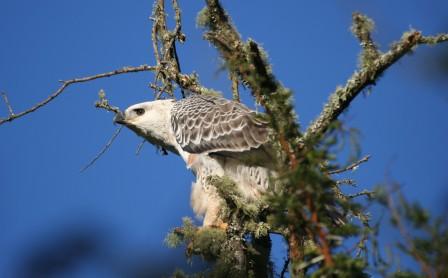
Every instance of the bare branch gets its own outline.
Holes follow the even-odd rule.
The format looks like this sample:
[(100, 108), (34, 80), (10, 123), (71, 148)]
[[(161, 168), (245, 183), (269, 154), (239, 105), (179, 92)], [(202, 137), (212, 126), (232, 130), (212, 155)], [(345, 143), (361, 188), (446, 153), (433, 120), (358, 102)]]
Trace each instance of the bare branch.
[[(120, 109), (117, 107), (110, 105), (105, 92), (102, 88), (98, 94), (99, 96), (99, 100), (95, 103), (95, 107), (98, 108), (107, 110), (107, 111), (115, 113), (115, 114), (120, 113)], [(123, 126), (120, 126), (115, 132), (111, 138), (97, 155), (85, 166), (81, 169), (81, 173), (82, 172), (86, 170), (90, 167), (107, 151), (112, 144), (115, 139), (121, 131), (121, 130)]]
[(16, 119), (24, 116), (44, 106), (53, 100), (64, 92), (64, 90), (72, 84), (86, 82), (101, 78), (110, 77), (116, 75), (128, 73), (132, 73), (146, 71), (154, 71), (156, 67), (145, 65), (134, 67), (124, 67), (120, 69), (109, 72), (99, 74), (80, 78), (70, 79), (72, 80), (61, 81), (62, 85), (52, 94), (42, 101), (38, 103), (32, 107), (24, 111), (14, 114), (10, 115), (6, 118), (0, 119), (0, 125), (1, 125), (7, 122), (10, 122)]
[(96, 156), (86, 165), (80, 170), (80, 172), (84, 172), (86, 170), (94, 164), (110, 147), (121, 131), (123, 127), (124, 126), (120, 126), (114, 133), (107, 143), (106, 144)]
[(330, 171), (327, 173), (331, 175), (333, 174), (337, 174), (352, 170), (354, 170), (358, 168), (360, 164), (361, 164), (368, 161), (370, 159), (370, 155), (368, 155), (355, 162), (342, 169), (332, 170), (334, 171)]
[(403, 36), (391, 49), (374, 60), (370, 66), (362, 68), (354, 73), (349, 79), (344, 87), (338, 88), (330, 97), (328, 102), (321, 113), (308, 128), (300, 141), (302, 145), (323, 135), (330, 125), (350, 104), (355, 97), (369, 85), (374, 85), (379, 76), (387, 69), (405, 55), (411, 52), (418, 44), (431, 44), (444, 42), (448, 41), (448, 34), (424, 37), (419, 31), (411, 31), (403, 34)]

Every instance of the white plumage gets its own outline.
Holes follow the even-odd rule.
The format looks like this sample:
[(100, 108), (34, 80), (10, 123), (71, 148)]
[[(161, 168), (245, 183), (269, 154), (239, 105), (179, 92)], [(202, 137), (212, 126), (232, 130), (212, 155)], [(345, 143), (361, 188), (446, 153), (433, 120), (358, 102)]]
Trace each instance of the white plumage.
[(203, 226), (220, 225), (219, 213), (222, 200), (217, 194), (214, 188), (207, 183), (207, 177), (215, 175), (229, 177), (235, 181), (241, 194), (249, 202), (257, 198), (268, 189), (269, 185), (270, 166), (273, 160), (269, 146), (269, 129), (267, 123), (257, 118), (255, 113), (240, 103), (213, 96), (194, 95), (178, 101), (172, 100), (159, 100), (132, 105), (122, 113), (116, 115), (115, 122), (125, 125), (151, 143), (181, 156), (190, 170), (196, 175), (196, 181), (192, 184), (191, 204), (195, 213), (200, 216), (204, 216)]

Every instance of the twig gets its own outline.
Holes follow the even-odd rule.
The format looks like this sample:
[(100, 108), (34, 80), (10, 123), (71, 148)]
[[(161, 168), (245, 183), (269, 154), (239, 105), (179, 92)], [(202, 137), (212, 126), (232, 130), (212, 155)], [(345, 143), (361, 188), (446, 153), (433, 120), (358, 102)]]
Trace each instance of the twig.
[(375, 192), (366, 190), (361, 190), (363, 191), (353, 194), (347, 195), (346, 197), (351, 199), (356, 198), (362, 196), (366, 196), (370, 198), (373, 196), (374, 196)]
[(363, 219), (361, 218), (366, 216), (361, 214), (361, 216), (353, 215), (356, 217), (361, 221), (363, 226), (365, 230), (364, 230), (362, 235), (357, 243), (352, 247), (348, 250), (348, 254), (352, 254), (350, 253), (355, 252), (355, 257), (358, 258), (360, 257), (362, 252), (364, 251), (367, 257), (367, 252), (366, 241), (369, 240), (369, 236), (372, 232), (371, 231), (372, 229), (367, 219)]
[(371, 66), (372, 62), (379, 57), (380, 53), (377, 46), (374, 42), (371, 37), (371, 33), (374, 28), (374, 21), (367, 17), (367, 16), (360, 13), (353, 13), (352, 20), (353, 18), (353, 24), (351, 29), (353, 34), (360, 40), (361, 47), (363, 48), (363, 52), (361, 54), (360, 59), (361, 67), (366, 67)]
[(105, 103), (97, 102), (95, 105), (96, 108), (104, 109), (110, 112), (112, 112), (116, 114), (120, 112), (119, 108), (114, 106), (110, 106), (109, 104)]
[(10, 116), (14, 116), (14, 112), (13, 111), (12, 106), (11, 106), (6, 93), (1, 93), (1, 94), (8, 109), (9, 113)]
[[(185, 41), (185, 36), (181, 31), (181, 11), (177, 0), (172, 0), (172, 4), (173, 8), (175, 11), (175, 28), (173, 32), (172, 40), (174, 40), (171, 42), (172, 48), (172, 54), (173, 54), (176, 66), (179, 73), (181, 72), (181, 68), (175, 42), (175, 39), (182, 43)], [(181, 94), (184, 99), (185, 97), (185, 93), (182, 87), (181, 88)]]
[[(174, 58), (176, 62), (178, 72), (181, 72), (180, 64), (177, 52), (176, 45), (173, 43), (172, 49)], [(183, 87), (180, 87), (181, 93), (182, 98), (185, 98), (186, 96), (185, 92), (184, 91)], [(176, 80), (177, 83), (179, 83), (179, 80)]]
[(115, 106), (111, 106), (106, 98), (106, 95), (103, 89), (101, 89), (99, 93), (99, 101), (96, 102), (95, 105), (96, 108), (104, 109), (110, 112), (112, 112), (116, 114), (120, 113), (120, 109), (119, 108)]
[(438, 34), (440, 35), (430, 36), (425, 36), (420, 38), (419, 43), (422, 44), (435, 44), (443, 42), (447, 42), (448, 40), (448, 34)]
[(142, 140), (141, 142), (137, 147), (136, 151), (136, 155), (139, 155), (143, 147), (145, 142), (146, 142), (146, 139)]
[(355, 257), (358, 258), (360, 257), (362, 252), (364, 251), (367, 252), (366, 249), (367, 249), (365, 245), (366, 245), (366, 241), (368, 240), (368, 236), (367, 235), (363, 235), (357, 244), (356, 244), (354, 249), (356, 250)]
[(132, 73), (146, 71), (154, 71), (156, 67), (147, 65), (140, 65), (142, 66), (130, 67), (124, 67), (120, 69), (109, 72), (99, 74), (80, 78), (70, 79), (72, 80), (61, 81), (62, 85), (52, 94), (42, 101), (38, 103), (32, 107), (26, 110), (16, 114), (10, 115), (6, 118), (0, 119), (0, 125), (4, 124), (5, 122), (9, 122), (33, 112), (49, 103), (64, 92), (64, 90), (72, 84), (86, 82), (101, 78), (110, 77), (116, 75), (128, 73)]
[(324, 260), (324, 256), (323, 255), (319, 255), (308, 261), (305, 261), (301, 263), (298, 267), (300, 269), (304, 269), (310, 266), (311, 265), (318, 263)]
[(357, 161), (342, 169), (332, 170), (334, 171), (329, 171), (328, 174), (333, 175), (333, 174), (337, 174), (352, 170), (356, 170), (359, 166), (361, 164), (366, 162), (370, 159), (370, 155), (368, 155), (364, 157)]
[(387, 206), (391, 213), (392, 218), (396, 224), (401, 235), (406, 243), (410, 247), (409, 253), (411, 253), (419, 264), (422, 271), (425, 273), (426, 277), (434, 277), (431, 266), (425, 261), (425, 259), (420, 256), (410, 236), (403, 223), (399, 212), (394, 204), (394, 201), (392, 196), (392, 192), (388, 192), (386, 200), (387, 200)]
[[(156, 101), (157, 100), (160, 99), (163, 93), (166, 92), (166, 88), (170, 85), (168, 84), (165, 85), (161, 88), (156, 88), (158, 92), (157, 93), (155, 96)], [(169, 95), (172, 95), (172, 93), (168, 92)]]
[[(156, 73), (154, 77), (154, 86), (158, 87), (157, 86), (157, 82), (159, 78), (161, 71), (162, 64), (159, 51), (159, 41), (158, 37), (159, 21), (161, 16), (165, 16), (163, 14), (164, 12), (160, 6), (159, 1), (156, 1), (154, 5), (153, 12), (151, 19), (153, 20), (153, 24), (151, 32), (151, 38), (153, 47), (154, 55), (156, 62), (157, 66)], [(152, 89), (156, 90), (154, 87)]]
[(181, 26), (182, 28), (181, 21), (181, 10), (180, 8), (177, 0), (172, 0), (172, 5), (175, 12), (175, 28), (173, 33), (174, 37), (180, 41), (182, 44), (185, 40), (185, 36), (181, 31)]
[(356, 185), (356, 181), (352, 179), (340, 179), (342, 180), (337, 180), (336, 183), (337, 186), (345, 184), (345, 185), (349, 185), (354, 187), (358, 186)]
[(86, 165), (80, 170), (80, 172), (84, 172), (86, 170), (96, 162), (110, 147), (114, 141), (121, 131), (123, 127), (124, 126), (120, 126), (114, 133), (107, 143), (106, 144), (96, 156)]
[(280, 278), (284, 278), (287, 271), (288, 271), (288, 267), (290, 262), (290, 260), (289, 256), (288, 256), (284, 263), (280, 276)]

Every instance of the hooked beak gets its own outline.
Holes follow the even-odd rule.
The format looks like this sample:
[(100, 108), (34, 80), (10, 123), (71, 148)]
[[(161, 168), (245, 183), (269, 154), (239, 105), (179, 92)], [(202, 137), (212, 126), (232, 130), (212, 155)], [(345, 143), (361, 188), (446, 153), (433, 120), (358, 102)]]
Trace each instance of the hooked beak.
[(125, 117), (123, 113), (124, 112), (119, 111), (121, 112), (118, 112), (115, 116), (113, 120), (114, 123), (123, 124), (125, 125), (126, 124)]

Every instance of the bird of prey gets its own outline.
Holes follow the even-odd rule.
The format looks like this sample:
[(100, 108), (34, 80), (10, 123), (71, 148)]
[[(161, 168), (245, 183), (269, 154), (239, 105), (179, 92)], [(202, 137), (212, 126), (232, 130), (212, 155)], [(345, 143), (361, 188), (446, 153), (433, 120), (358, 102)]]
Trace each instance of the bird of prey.
[(191, 169), (196, 177), (196, 181), (192, 183), (191, 204), (196, 215), (204, 217), (203, 226), (218, 226), (223, 224), (219, 217), (219, 213), (222, 206), (222, 200), (217, 193), (215, 188), (208, 183), (207, 177), (216, 175), (229, 177), (234, 181), (241, 195), (249, 202), (256, 199), (270, 187), (270, 177), (273, 173), (273, 155), (270, 146), (270, 130), (267, 122), (259, 119), (254, 111), (249, 109), (241, 103), (214, 96), (192, 94), (187, 98), (176, 101), (172, 99), (150, 101), (133, 105), (115, 116), (114, 122), (124, 125), (151, 143), (178, 155), (185, 161), (187, 168)]

